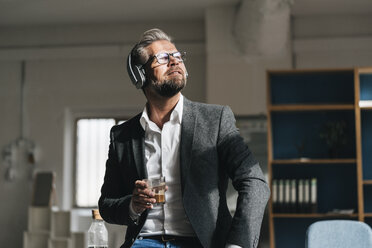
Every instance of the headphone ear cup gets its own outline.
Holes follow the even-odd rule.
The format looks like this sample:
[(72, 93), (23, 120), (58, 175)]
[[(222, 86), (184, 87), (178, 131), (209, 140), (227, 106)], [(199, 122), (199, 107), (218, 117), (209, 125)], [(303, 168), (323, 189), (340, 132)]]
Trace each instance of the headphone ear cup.
[(132, 82), (138, 90), (139, 89), (143, 87), (146, 80), (144, 73), (144, 70), (138, 66), (134, 64), (133, 63), (131, 56), (131, 52), (128, 56), (127, 61), (127, 68), (128, 74)]

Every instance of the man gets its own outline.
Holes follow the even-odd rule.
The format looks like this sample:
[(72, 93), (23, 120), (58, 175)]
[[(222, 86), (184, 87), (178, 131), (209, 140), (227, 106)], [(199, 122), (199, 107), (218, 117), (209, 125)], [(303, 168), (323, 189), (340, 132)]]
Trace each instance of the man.
[[(99, 202), (100, 213), (106, 222), (128, 226), (125, 241), (121, 247), (176, 247), (182, 248), (257, 247), (263, 214), (269, 195), (269, 190), (259, 165), (243, 141), (235, 125), (235, 120), (232, 112), (228, 106), (209, 105), (190, 101), (180, 93), (186, 84), (187, 75), (183, 54), (179, 52), (166, 34), (157, 28), (144, 32), (140, 41), (136, 44), (128, 58), (128, 71), (133, 82), (142, 89), (148, 101), (143, 112), (123, 124), (113, 127), (110, 134), (111, 140), (104, 181)], [(160, 176), (165, 176), (167, 187), (165, 205), (155, 205), (156, 201), (147, 184), (142, 179)], [(235, 216), (231, 218), (226, 201), (226, 192), (229, 176), (232, 180), (233, 185), (239, 194)]]

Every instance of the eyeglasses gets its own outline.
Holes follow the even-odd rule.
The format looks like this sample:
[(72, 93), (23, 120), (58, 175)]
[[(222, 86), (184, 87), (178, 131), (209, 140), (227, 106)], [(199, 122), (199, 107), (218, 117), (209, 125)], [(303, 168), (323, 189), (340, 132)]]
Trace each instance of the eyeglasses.
[(186, 60), (186, 52), (180, 52), (176, 51), (178, 52), (168, 53), (160, 53), (156, 55), (155, 55), (151, 58), (150, 58), (148, 62), (152, 60), (154, 58), (156, 58), (158, 63), (161, 64), (168, 64), (170, 60), (170, 56), (171, 56), (177, 60), (178, 62), (182, 62)]

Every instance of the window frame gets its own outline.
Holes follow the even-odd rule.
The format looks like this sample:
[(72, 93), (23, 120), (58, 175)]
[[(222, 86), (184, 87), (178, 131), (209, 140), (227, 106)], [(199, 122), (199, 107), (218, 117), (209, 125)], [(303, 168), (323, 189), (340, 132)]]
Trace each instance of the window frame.
[[(73, 158), (72, 179), (73, 177), (72, 184), (72, 200), (71, 198), (72, 203), (72, 207), (78, 209), (88, 209), (97, 208), (98, 206), (99, 205), (91, 206), (79, 206), (77, 203), (77, 150), (77, 134), (78, 136), (77, 130), (78, 132), (77, 124), (79, 120), (100, 119), (113, 119), (115, 123), (114, 125), (119, 125), (117, 124), (121, 121), (128, 120), (133, 117), (121, 116), (95, 116), (91, 115), (93, 116), (88, 116), (78, 117), (74, 118), (73, 125)], [(109, 146), (109, 144), (106, 145)]]

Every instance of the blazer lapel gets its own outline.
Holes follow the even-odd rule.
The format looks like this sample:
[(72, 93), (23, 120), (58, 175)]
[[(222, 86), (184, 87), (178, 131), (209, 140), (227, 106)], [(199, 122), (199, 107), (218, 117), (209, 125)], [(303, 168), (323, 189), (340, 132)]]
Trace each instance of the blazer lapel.
[(147, 172), (147, 170), (144, 163), (145, 151), (144, 142), (144, 138), (145, 132), (140, 124), (139, 120), (138, 118), (137, 124), (134, 128), (133, 136), (132, 141), (132, 146), (133, 156), (138, 175), (140, 179), (146, 178), (148, 177)]
[(182, 119), (181, 133), (180, 156), (181, 183), (182, 189), (182, 193), (184, 192), (185, 184), (187, 178), (188, 172), (190, 166), (192, 153), (192, 148), (196, 118), (195, 111), (194, 111), (192, 102), (184, 97), (184, 103)]

